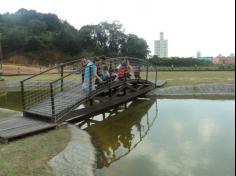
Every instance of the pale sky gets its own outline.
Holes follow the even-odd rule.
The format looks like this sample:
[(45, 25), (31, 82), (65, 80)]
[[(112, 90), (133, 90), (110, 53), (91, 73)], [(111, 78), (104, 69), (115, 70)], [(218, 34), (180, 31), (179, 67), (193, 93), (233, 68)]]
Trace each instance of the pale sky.
[(143, 38), (148, 42), (149, 47), (153, 55), (154, 49), (154, 40), (158, 40), (160, 32), (164, 32), (164, 38), (169, 40), (169, 56), (190, 57), (188, 56), (196, 57), (197, 51), (201, 52), (202, 56), (215, 56), (219, 54), (228, 55), (235, 52), (235, 0), (0, 0), (0, 14), (7, 12), (13, 13), (20, 8), (33, 9), (39, 12), (46, 13), (56, 13), (61, 20), (66, 20), (77, 29), (80, 29), (83, 25), (94, 24), (105, 21), (111, 22), (117, 20), (122, 23), (126, 34), (131, 33)]

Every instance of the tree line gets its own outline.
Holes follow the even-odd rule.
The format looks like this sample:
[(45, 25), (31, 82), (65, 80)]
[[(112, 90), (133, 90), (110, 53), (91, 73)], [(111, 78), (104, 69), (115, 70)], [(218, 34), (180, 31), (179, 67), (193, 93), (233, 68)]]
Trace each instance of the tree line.
[[(57, 15), (49, 13), (49, 14), (40, 13), (34, 10), (19, 9), (17, 12), (0, 14), (0, 33), (2, 33), (2, 48), (4, 56), (19, 53), (29, 53), (39, 55), (42, 53), (49, 53), (56, 50), (62, 52), (63, 56), (60, 61), (63, 61), (63, 58), (68, 58), (73, 59), (73, 57), (79, 57), (85, 55), (89, 56), (98, 55), (105, 55), (109, 57), (128, 56), (133, 57), (144, 58), (148, 57), (149, 49), (146, 41), (134, 34), (125, 34), (122, 24), (117, 21), (111, 22), (113, 23), (104, 22), (94, 25), (85, 25), (78, 30), (66, 21), (59, 19)], [(51, 62), (50, 58), (39, 58), (41, 63), (46, 63)]]
[(202, 60), (190, 57), (188, 58), (173, 57), (165, 58), (157, 58), (159, 57), (155, 55), (149, 59), (151, 60), (151, 61), (159, 66), (168, 67), (193, 67), (204, 66), (208, 66), (212, 65), (212, 62), (208, 60)]

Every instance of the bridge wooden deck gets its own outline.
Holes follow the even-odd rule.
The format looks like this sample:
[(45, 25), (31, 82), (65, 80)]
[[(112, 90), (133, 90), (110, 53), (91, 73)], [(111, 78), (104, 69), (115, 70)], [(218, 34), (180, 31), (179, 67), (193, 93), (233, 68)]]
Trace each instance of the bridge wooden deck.
[(0, 142), (7, 143), (9, 140), (24, 136), (26, 135), (44, 131), (47, 130), (52, 129), (56, 127), (56, 124), (51, 123), (35, 119), (23, 117), (17, 117), (13, 118), (9, 118), (0, 121)]
[[(81, 85), (77, 85), (77, 86), (72, 88), (67, 91), (60, 92), (58, 93), (54, 96), (54, 104), (55, 110), (54, 108), (55, 115), (57, 115), (61, 113), (68, 108), (75, 105), (76, 104), (85, 98), (86, 98), (86, 96), (83, 92), (82, 94), (82, 87)], [(24, 112), (30, 115), (33, 115), (39, 116), (41, 117), (52, 118), (52, 110), (51, 99), (49, 96), (48, 98), (38, 104), (35, 105), (29, 109)]]

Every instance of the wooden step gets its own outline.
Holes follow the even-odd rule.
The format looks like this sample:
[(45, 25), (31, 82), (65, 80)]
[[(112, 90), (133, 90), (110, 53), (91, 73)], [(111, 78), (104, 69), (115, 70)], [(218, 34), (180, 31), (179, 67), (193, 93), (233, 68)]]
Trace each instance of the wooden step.
[(43, 131), (51, 129), (56, 127), (56, 124), (38, 120), (32, 118), (20, 117), (14, 117), (16, 118), (11, 118), (3, 120), (0, 121), (0, 142), (7, 143), (9, 140), (28, 135)]

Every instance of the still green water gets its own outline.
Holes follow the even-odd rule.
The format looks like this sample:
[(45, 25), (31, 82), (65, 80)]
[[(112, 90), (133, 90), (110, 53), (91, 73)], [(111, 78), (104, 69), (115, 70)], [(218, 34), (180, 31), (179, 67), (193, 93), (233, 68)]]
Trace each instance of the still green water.
[(126, 110), (120, 113), (116, 113), (123, 110), (118, 110), (114, 113), (106, 113), (107, 119), (100, 122), (87, 128), (87, 130), (92, 136), (98, 151), (98, 161), (97, 165), (96, 176), (231, 176), (235, 175), (235, 107), (235, 100), (196, 100), (192, 99), (181, 100), (161, 99), (147, 101), (135, 102)]
[(7, 92), (1, 95), (0, 93), (0, 108), (4, 108), (13, 110), (20, 111), (22, 110), (21, 101), (21, 93), (18, 91), (14, 91), (16, 92)]
[[(184, 100), (158, 99), (160, 100), (151, 99), (147, 101), (140, 100), (128, 103), (127, 108), (121, 107), (104, 114), (104, 120), (85, 129), (90, 133), (97, 148), (98, 157), (96, 176), (179, 176), (231, 176), (235, 175), (235, 110), (235, 100), (199, 100), (189, 99)], [(21, 97), (19, 92), (11, 92), (0, 96), (0, 108), (6, 108), (21, 111)]]

